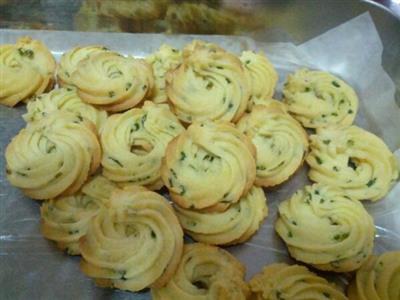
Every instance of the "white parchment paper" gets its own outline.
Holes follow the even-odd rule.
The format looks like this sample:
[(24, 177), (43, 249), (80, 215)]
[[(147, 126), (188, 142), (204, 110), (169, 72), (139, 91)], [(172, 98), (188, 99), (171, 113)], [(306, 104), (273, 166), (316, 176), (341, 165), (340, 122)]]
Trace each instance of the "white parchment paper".
[[(361, 101), (360, 110), (356, 120), (356, 124), (382, 137), (400, 160), (400, 109), (394, 101), (395, 85), (381, 66), (382, 44), (370, 15), (366, 13), (319, 36), (299, 46), (288, 43), (265, 44), (243, 37), (174, 35), (144, 34), (58, 32), (38, 31), (0, 30), (0, 44), (13, 43), (22, 35), (29, 35), (46, 43), (57, 59), (65, 51), (77, 45), (94, 44), (103, 44), (114, 50), (127, 54), (143, 57), (154, 51), (164, 42), (181, 48), (195, 37), (217, 43), (227, 49), (236, 53), (246, 49), (265, 51), (279, 72), (280, 77), (276, 97), (280, 98), (282, 85), (288, 73), (292, 72), (301, 67), (308, 67), (330, 71), (348, 81), (355, 89)], [(9, 141), (24, 125), (21, 115), (26, 109), (21, 106), (15, 109), (0, 106), (0, 299), (150, 299), (149, 292), (131, 293), (98, 288), (79, 271), (79, 258), (67, 256), (56, 249), (52, 242), (47, 241), (39, 234), (39, 204), (24, 197), (20, 191), (10, 186), (5, 178), (4, 150)], [(247, 279), (261, 270), (264, 265), (279, 261), (291, 261), (284, 245), (274, 232), (273, 225), (277, 216), (277, 205), (307, 183), (307, 167), (303, 166), (290, 181), (272, 190), (266, 190), (270, 212), (268, 217), (256, 235), (247, 244), (226, 248), (247, 266)], [(400, 249), (400, 183), (381, 202), (364, 204), (373, 217), (377, 228), (375, 247), (375, 252), (379, 253), (390, 250)], [(322, 275), (343, 283), (347, 281), (348, 276), (336, 276), (326, 273)]]

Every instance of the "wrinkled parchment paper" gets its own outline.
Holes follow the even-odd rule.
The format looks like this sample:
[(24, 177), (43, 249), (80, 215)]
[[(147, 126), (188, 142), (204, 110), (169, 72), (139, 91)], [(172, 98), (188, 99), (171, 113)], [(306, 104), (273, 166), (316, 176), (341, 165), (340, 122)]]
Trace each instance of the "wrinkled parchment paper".
[[(288, 43), (276, 43), (272, 44), (260, 43), (244, 37), (172, 35), (146, 34), (58, 32), (34, 31), (0, 30), (0, 44), (13, 43), (20, 35), (29, 35), (45, 42), (58, 59), (63, 52), (77, 45), (94, 44), (102, 44), (122, 53), (143, 57), (154, 51), (164, 42), (180, 48), (195, 38), (199, 38), (220, 44), (223, 47), (237, 53), (246, 49), (265, 51), (279, 72), (280, 78), (276, 97), (280, 98), (282, 85), (287, 74), (301, 67), (307, 67), (326, 70), (338, 75), (350, 83), (356, 89), (361, 101), (361, 107), (356, 120), (356, 124), (382, 137), (400, 160), (400, 108), (396, 106), (394, 99), (395, 86), (381, 66), (382, 44), (370, 15), (366, 13), (319, 36), (299, 46)], [(151, 299), (147, 291), (135, 294), (96, 287), (91, 279), (85, 277), (79, 270), (79, 258), (68, 256), (57, 250), (53, 243), (44, 239), (39, 233), (39, 204), (26, 198), (19, 190), (10, 186), (5, 178), (4, 150), (9, 141), (24, 125), (21, 115), (26, 110), (22, 105), (15, 109), (0, 106), (0, 299)], [(277, 205), (308, 182), (306, 175), (308, 167), (304, 166), (290, 181), (270, 191), (266, 191), (269, 207), (269, 215), (257, 234), (246, 244), (227, 248), (247, 266), (247, 279), (261, 270), (264, 265), (279, 261), (291, 261), (283, 244), (272, 230), (276, 217)], [(388, 196), (378, 203), (365, 203), (368, 210), (374, 217), (376, 228), (375, 252), (379, 253), (390, 250), (400, 249), (400, 183), (397, 184)], [(345, 283), (348, 277), (323, 274), (331, 279)]]

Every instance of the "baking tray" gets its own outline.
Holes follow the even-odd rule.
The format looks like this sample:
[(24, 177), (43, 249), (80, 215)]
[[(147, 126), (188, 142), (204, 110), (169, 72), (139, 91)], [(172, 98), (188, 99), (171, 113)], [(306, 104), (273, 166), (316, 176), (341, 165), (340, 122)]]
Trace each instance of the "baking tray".
[[(64, 51), (78, 45), (93, 44), (102, 44), (114, 50), (139, 57), (143, 57), (153, 52), (164, 42), (181, 48), (195, 38), (214, 42), (235, 53), (248, 49), (265, 51), (277, 69), (280, 76), (276, 96), (280, 98), (282, 85), (287, 74), (303, 66), (331, 71), (346, 80), (356, 89), (361, 101), (360, 110), (356, 120), (356, 124), (382, 137), (393, 151), (400, 157), (400, 109), (394, 101), (395, 84), (381, 67), (382, 44), (371, 17), (366, 13), (315, 38), (299, 46), (289, 43), (259, 43), (245, 37), (108, 33), (91, 33), (48, 31), (0, 30), (0, 43), (14, 43), (19, 36), (28, 35), (41, 40), (50, 48), (57, 60)], [(92, 280), (84, 276), (79, 270), (79, 257), (71, 257), (58, 250), (53, 243), (43, 238), (39, 231), (40, 216), (39, 211), (40, 203), (26, 198), (18, 189), (11, 187), (5, 178), (5, 168), (4, 153), (6, 146), (24, 125), (21, 115), (25, 112), (25, 107), (21, 105), (15, 108), (0, 107), (0, 288), (0, 299), (150, 299), (150, 292), (131, 293), (96, 287)], [(279, 261), (292, 262), (283, 243), (273, 231), (273, 225), (276, 219), (278, 204), (307, 183), (307, 167), (303, 166), (289, 182), (266, 192), (269, 208), (269, 215), (257, 234), (245, 244), (226, 248), (247, 266), (247, 279), (261, 270), (264, 265)], [(364, 204), (373, 216), (376, 226), (375, 253), (381, 253), (388, 250), (400, 250), (400, 183), (391, 192), (382, 202)], [(343, 285), (347, 283), (349, 276), (345, 274), (340, 276), (324, 273), (323, 275)]]

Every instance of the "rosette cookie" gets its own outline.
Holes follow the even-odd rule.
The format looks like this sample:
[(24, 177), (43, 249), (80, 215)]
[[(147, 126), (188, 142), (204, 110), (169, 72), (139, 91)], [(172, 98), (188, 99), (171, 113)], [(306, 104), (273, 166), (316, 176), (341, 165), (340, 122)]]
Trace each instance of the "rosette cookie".
[(162, 103), (167, 102), (166, 85), (166, 76), (167, 72), (174, 69), (179, 66), (182, 61), (182, 53), (177, 49), (173, 48), (169, 45), (163, 44), (158, 51), (146, 58), (147, 62), (152, 65), (153, 73), (155, 78), (154, 85), (154, 89), (152, 95), (152, 100), (156, 103)]
[(225, 212), (213, 212), (195, 211), (181, 208), (176, 206), (177, 215), (184, 230), (187, 234), (191, 236), (194, 240), (208, 244), (219, 245), (229, 245), (242, 243), (249, 239), (259, 228), (261, 223), (268, 214), (267, 201), (263, 189), (254, 186), (247, 194), (240, 199), (240, 201), (232, 205)]
[(169, 2), (168, 0), (153, 0), (141, 1), (119, 0), (111, 0), (106, 1), (99, 1), (95, 3), (97, 11), (95, 12), (100, 16), (104, 16), (120, 21), (121, 27), (120, 31), (128, 31), (129, 28), (133, 32), (149, 32), (150, 29), (154, 27), (153, 22), (157, 20), (161, 21), (164, 17), (166, 7)]
[(355, 278), (349, 287), (348, 294), (350, 300), (396, 300), (400, 299), (400, 251), (387, 252), (378, 257), (372, 256), (357, 272)]
[(284, 97), (284, 101), (288, 106), (289, 111), (304, 127), (313, 128), (323, 127), (334, 124), (341, 125), (352, 125), (358, 109), (358, 98), (354, 90), (345, 82), (329, 73), (321, 71), (313, 71), (306, 69), (301, 69), (288, 77), (283, 90)]
[(294, 300), (346, 300), (347, 298), (343, 293), (332, 284), (331, 284), (325, 279), (313, 273), (303, 266), (297, 265), (288, 265), (284, 263), (276, 263), (264, 267), (263, 271), (252, 278), (249, 283), (252, 294), (252, 299), (257, 300), (279, 300), (283, 299)]
[(7, 147), (5, 155), (7, 163), (7, 177), (11, 184), (22, 189), (25, 194), (34, 199), (43, 200), (72, 194), (78, 191), (89, 175), (95, 172), (100, 163), (101, 155), (101, 149), (96, 135), (94, 126), (90, 121), (84, 120), (70, 113), (58, 111), (41, 120), (30, 124), (19, 132)]
[(311, 180), (343, 188), (352, 199), (377, 201), (385, 196), (398, 178), (398, 164), (394, 155), (380, 138), (369, 132), (355, 126), (351, 126), (344, 128), (332, 128), (318, 129), (317, 134), (310, 137), (310, 152), (306, 159), (307, 162), (310, 166), (309, 176)]
[(307, 134), (300, 124), (287, 113), (285, 105), (275, 100), (271, 100), (264, 105), (255, 105), (251, 113), (243, 116), (238, 123), (237, 127), (251, 139), (257, 150), (256, 169), (257, 171), (256, 184), (265, 187), (274, 186), (287, 180), (303, 163), (308, 147), (308, 138)]
[(75, 88), (61, 88), (52, 90), (50, 93), (40, 95), (33, 101), (28, 102), (27, 107), (27, 113), (22, 116), (26, 122), (32, 122), (37, 121), (56, 111), (67, 111), (72, 113), (81, 118), (85, 118), (95, 124), (98, 130), (99, 130), (107, 118), (107, 113), (83, 102), (78, 95)]
[(71, 81), (78, 89), (78, 93), (82, 100), (88, 103), (102, 108), (108, 111), (115, 112), (126, 110), (135, 106), (143, 100), (153, 89), (154, 80), (151, 66), (142, 59), (135, 59), (131, 57), (124, 57), (116, 53), (108, 51), (98, 53), (94, 54), (83, 60), (78, 65), (76, 71), (71, 74)]
[(168, 73), (167, 80), (167, 93), (173, 112), (177, 115), (179, 119), (187, 123), (191, 123), (194, 121), (203, 121), (207, 119), (214, 120), (223, 120), (236, 122), (244, 112), (247, 106), (250, 94), (248, 79), (239, 59), (235, 56), (227, 52), (215, 45), (196, 41), (186, 46), (183, 52), (183, 62), (178, 68), (173, 71)]
[(193, 40), (191, 43), (186, 45), (184, 49), (183, 53), (186, 57), (191, 55), (194, 51), (198, 49), (202, 49), (207, 50), (213, 53), (218, 52), (226, 52), (224, 49), (216, 44), (207, 42), (200, 40)]
[(172, 200), (183, 208), (195, 209), (224, 210), (230, 205), (238, 201), (240, 197), (248, 192), (254, 183), (256, 170), (255, 165), (255, 147), (247, 137), (239, 132), (232, 124), (221, 122), (193, 123), (188, 129), (169, 143), (161, 170), (162, 180), (169, 190)]
[(90, 46), (76, 47), (63, 54), (57, 69), (57, 76), (58, 82), (60, 86), (73, 85), (72, 81), (71, 76), (76, 70), (80, 62), (86, 59), (90, 56), (98, 53), (110, 51), (106, 47), (99, 45), (88, 45)]
[(113, 193), (109, 202), (109, 207), (101, 210), (91, 222), (86, 235), (80, 241), (80, 249), (82, 257), (81, 268), (85, 274), (96, 279), (97, 284), (101, 286), (118, 288), (123, 290), (138, 291), (150, 286), (160, 287), (166, 284), (172, 276), (178, 265), (181, 257), (183, 245), (183, 233), (178, 220), (168, 201), (161, 196), (142, 187), (132, 186), (123, 190), (118, 190)]
[(263, 53), (255, 53), (251, 51), (243, 51), (240, 59), (244, 67), (249, 78), (251, 95), (250, 100), (248, 106), (248, 110), (251, 110), (255, 100), (269, 99), (273, 96), (278, 79), (278, 74), (272, 64)]
[(86, 234), (88, 225), (91, 220), (108, 201), (112, 191), (118, 187), (102, 176), (96, 176), (88, 181), (82, 188), (81, 191), (71, 196), (57, 198), (45, 201), (41, 207), (41, 233), (48, 239), (55, 241), (60, 249), (64, 250), (71, 255), (79, 255), (79, 239)]
[(18, 40), (16, 44), (0, 45), (0, 103), (11, 107), (23, 100), (27, 100), (31, 97), (42, 93), (52, 87), (54, 83), (54, 74), (56, 65), (53, 57), (44, 44), (37, 40), (33, 40), (29, 37), (23, 37)]
[(140, 185), (145, 185), (152, 189), (159, 189), (163, 184), (160, 177), (160, 171), (162, 158), (165, 154), (166, 148), (169, 142), (185, 129), (179, 122), (177, 118), (172, 114), (166, 104), (155, 104), (147, 100), (143, 107), (130, 110), (122, 114), (115, 114), (109, 117), (104, 127), (101, 137), (101, 141), (103, 149), (103, 156), (102, 163), (104, 176), (115, 182), (122, 183), (132, 183)]
[[(212, 34), (233, 35), (237, 28), (242, 26), (243, 24), (237, 14), (233, 14), (230, 8), (224, 7), (222, 10), (217, 2), (205, 2), (198, 1), (194, 2), (181, 2), (169, 3), (165, 15), (166, 33), (195, 34)], [(218, 8), (214, 8), (216, 4)]]
[(237, 300), (246, 299), (249, 295), (249, 290), (247, 285), (244, 281), (245, 268), (236, 258), (223, 249), (199, 243), (185, 245), (182, 257), (178, 267), (175, 273), (167, 285), (161, 288), (152, 288), (151, 292), (153, 300), (165, 300), (188, 299), (195, 300), (199, 299), (222, 300), (228, 300), (233, 299)]
[(298, 260), (313, 265), (316, 269), (338, 272), (349, 272), (359, 268), (372, 252), (374, 236), (374, 224), (372, 218), (359, 201), (350, 199), (341, 190), (328, 186), (314, 184), (296, 192), (290, 199), (281, 203), (279, 207), (279, 217), (275, 225), (276, 231), (286, 244), (292, 257)]

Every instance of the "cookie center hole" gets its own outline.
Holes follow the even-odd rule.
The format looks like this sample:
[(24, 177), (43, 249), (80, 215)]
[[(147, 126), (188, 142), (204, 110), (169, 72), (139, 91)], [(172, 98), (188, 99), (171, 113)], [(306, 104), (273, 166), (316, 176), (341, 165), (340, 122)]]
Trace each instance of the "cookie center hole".
[(146, 155), (154, 149), (153, 145), (146, 141), (142, 140), (134, 140), (131, 145), (130, 150), (131, 153), (135, 153), (134, 154), (143, 156)]
[(198, 280), (191, 283), (199, 289), (207, 290), (208, 288), (208, 287), (207, 283), (204, 282), (200, 280)]
[(121, 70), (120, 70), (115, 66), (110, 66), (107, 71), (107, 74), (108, 78), (113, 79), (121, 77), (123, 74)]
[(139, 233), (138, 229), (134, 226), (130, 225), (125, 226), (121, 225), (121, 230), (123, 230), (125, 234), (125, 235), (129, 237), (130, 236), (138, 237)]
[(349, 157), (347, 165), (354, 170), (356, 170), (358, 165), (357, 161), (355, 161), (357, 160), (351, 157)]

